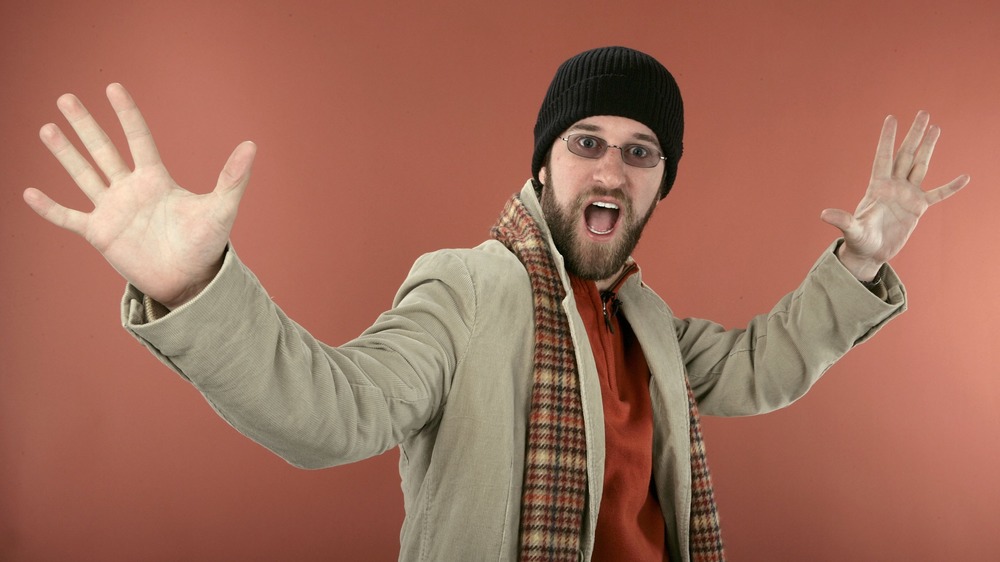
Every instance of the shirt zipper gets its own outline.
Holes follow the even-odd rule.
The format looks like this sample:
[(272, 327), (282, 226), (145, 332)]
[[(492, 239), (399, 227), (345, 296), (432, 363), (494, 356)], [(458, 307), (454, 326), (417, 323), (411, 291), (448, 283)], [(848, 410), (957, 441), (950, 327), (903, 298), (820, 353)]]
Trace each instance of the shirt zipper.
[(602, 304), (602, 311), (606, 327), (610, 333), (614, 334), (612, 319), (618, 312), (620, 308), (621, 302), (617, 297), (617, 292), (628, 277), (638, 269), (637, 265), (634, 263), (629, 264), (618, 278), (612, 285), (610, 289), (600, 292)]

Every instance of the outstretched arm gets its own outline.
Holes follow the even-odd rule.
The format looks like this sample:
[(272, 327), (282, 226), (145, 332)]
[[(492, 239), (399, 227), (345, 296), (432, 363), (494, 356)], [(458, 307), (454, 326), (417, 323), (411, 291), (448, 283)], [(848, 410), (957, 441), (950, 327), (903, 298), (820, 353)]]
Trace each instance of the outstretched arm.
[(212, 193), (194, 194), (176, 184), (162, 163), (150, 132), (133, 99), (119, 83), (107, 87), (107, 96), (118, 117), (125, 134), (134, 163), (134, 169), (130, 169), (106, 134), (79, 100), (71, 94), (62, 95), (56, 103), (100, 169), (100, 173), (83, 157), (54, 123), (41, 127), (40, 138), (95, 206), (89, 213), (63, 207), (37, 189), (29, 188), (22, 194), (26, 203), (46, 220), (83, 237), (100, 252), (113, 267), (140, 291), (169, 308), (176, 308), (198, 294), (212, 279), (220, 267), (240, 200), (248, 183), (256, 146), (248, 141), (237, 146), (225, 165)]
[(929, 126), (930, 115), (922, 110), (917, 116), (894, 157), (896, 119), (890, 115), (884, 122), (867, 191), (853, 214), (837, 209), (827, 209), (822, 212), (821, 219), (842, 230), (845, 241), (838, 250), (838, 258), (852, 274), (861, 281), (872, 281), (880, 268), (902, 249), (924, 212), (931, 206), (951, 196), (969, 183), (969, 176), (961, 175), (945, 185), (926, 191), (920, 188), (941, 130), (936, 126)]

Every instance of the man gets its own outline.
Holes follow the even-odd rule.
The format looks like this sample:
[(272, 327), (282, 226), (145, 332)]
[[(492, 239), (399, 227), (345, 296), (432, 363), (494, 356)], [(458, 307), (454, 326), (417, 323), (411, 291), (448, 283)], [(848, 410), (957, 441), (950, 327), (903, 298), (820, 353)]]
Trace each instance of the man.
[(867, 193), (855, 213), (825, 210), (821, 218), (843, 231), (843, 238), (823, 253), (799, 288), (743, 330), (728, 331), (706, 320), (679, 320), (645, 284), (630, 256), (646, 222), (673, 185), (682, 151), (683, 116), (680, 93), (671, 74), (651, 56), (614, 46), (581, 53), (560, 66), (538, 112), (531, 179), (503, 211), (490, 240), (473, 249), (439, 251), (418, 259), (389, 310), (359, 337), (337, 349), (321, 344), (283, 314), (227, 244), (236, 209), (248, 182), (255, 146), (246, 142), (235, 148), (213, 193), (197, 197), (176, 186), (164, 168), (138, 109), (121, 85), (109, 85), (108, 96), (126, 133), (136, 166), (131, 171), (80, 102), (68, 94), (57, 102), (109, 182), (109, 186), (53, 124), (42, 127), (41, 138), (96, 206), (89, 215), (61, 207), (35, 189), (25, 191), (25, 201), (47, 220), (86, 237), (129, 282), (123, 302), (123, 323), (155, 355), (195, 385), (228, 423), (297, 466), (315, 468), (350, 462), (399, 447), (406, 517), (401, 535), (401, 560), (721, 560), (724, 556), (698, 422), (699, 414), (742, 415), (771, 411), (799, 398), (833, 362), (905, 308), (904, 288), (886, 263), (902, 248), (923, 212), (968, 184), (967, 175), (927, 192), (920, 189), (939, 131), (922, 111), (894, 156), (895, 119), (884, 124)]

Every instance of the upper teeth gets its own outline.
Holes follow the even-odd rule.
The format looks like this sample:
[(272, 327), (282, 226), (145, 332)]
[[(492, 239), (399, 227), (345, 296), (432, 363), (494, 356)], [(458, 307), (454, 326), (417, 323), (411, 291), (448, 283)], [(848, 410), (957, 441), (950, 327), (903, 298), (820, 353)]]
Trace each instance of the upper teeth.
[(613, 209), (617, 210), (619, 207), (616, 205), (612, 203), (600, 201), (598, 201), (593, 203), (594, 205), (599, 207)]

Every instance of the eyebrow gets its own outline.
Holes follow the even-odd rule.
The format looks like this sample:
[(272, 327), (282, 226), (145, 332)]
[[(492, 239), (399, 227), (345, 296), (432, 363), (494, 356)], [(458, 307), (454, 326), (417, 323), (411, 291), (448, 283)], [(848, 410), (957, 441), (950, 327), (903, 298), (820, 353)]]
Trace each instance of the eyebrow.
[[(603, 132), (602, 128), (596, 125), (588, 123), (578, 123), (570, 128), (569, 131), (577, 130), (581, 130), (589, 132)], [(657, 140), (654, 136), (639, 132), (633, 134), (633, 139), (645, 141), (659, 147), (659, 144)]]

